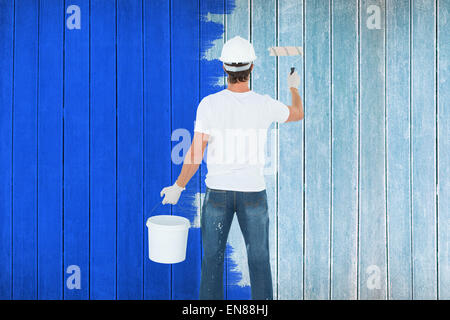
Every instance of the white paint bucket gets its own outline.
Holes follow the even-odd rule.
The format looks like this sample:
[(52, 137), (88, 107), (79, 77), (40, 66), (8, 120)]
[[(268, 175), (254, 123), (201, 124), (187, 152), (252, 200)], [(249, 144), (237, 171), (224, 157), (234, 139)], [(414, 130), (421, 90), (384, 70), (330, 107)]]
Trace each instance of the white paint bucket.
[(148, 232), (149, 259), (155, 262), (168, 264), (177, 263), (184, 261), (186, 256), (187, 241), (190, 224), (189, 220), (183, 217), (168, 215), (159, 215), (148, 218), (146, 224)]

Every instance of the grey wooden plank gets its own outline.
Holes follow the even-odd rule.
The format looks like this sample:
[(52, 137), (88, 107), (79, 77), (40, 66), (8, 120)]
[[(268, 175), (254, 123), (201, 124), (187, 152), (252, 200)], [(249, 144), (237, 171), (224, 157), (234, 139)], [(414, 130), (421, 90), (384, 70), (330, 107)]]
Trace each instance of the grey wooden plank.
[(332, 112), (332, 230), (331, 293), (331, 299), (357, 299), (357, 260), (358, 222), (358, 4), (356, 0), (334, 0), (332, 10), (332, 87), (332, 99), (333, 103)]

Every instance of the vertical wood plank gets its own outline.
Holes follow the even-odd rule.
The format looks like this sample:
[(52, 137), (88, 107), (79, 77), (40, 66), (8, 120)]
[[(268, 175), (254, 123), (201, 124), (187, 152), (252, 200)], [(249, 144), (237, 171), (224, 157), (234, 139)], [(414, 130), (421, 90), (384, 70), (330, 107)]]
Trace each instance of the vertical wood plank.
[(332, 17), (332, 103), (332, 231), (331, 282), (331, 299), (357, 299), (357, 274), (358, 186), (358, 5), (356, 0), (332, 0)]
[(413, 246), (413, 299), (437, 299), (437, 274), (436, 193), (436, 85), (435, 79), (436, 65), (436, 49), (435, 0), (417, 0), (412, 2), (412, 107), (412, 224)]
[(386, 27), (387, 31), (386, 46), (387, 55), (386, 68), (386, 108), (387, 184), (388, 259), (388, 281), (389, 299), (412, 299), (411, 235), (411, 217), (410, 142), (410, 27), (410, 0), (402, 0), (400, 1), (388, 1), (386, 10), (387, 16)]
[(63, 122), (63, 35), (65, 26), (63, 17), (64, 7), (64, 1), (60, 0), (55, 1), (41, 0), (39, 11), (40, 16), (39, 23), (39, 63), (38, 120), (38, 231), (38, 299), (62, 299), (63, 294), (62, 207), (62, 180)]
[(90, 72), (91, 84), (90, 163), (90, 182), (91, 186), (90, 193), (91, 211), (90, 230), (91, 234), (90, 269), (91, 274), (90, 281), (90, 299), (115, 299), (116, 295), (116, 56), (115, 52), (116, 38), (116, 14), (115, 1), (91, 1), (91, 68)]
[[(199, 0), (191, 1), (173, 0), (171, 6), (171, 18), (172, 24), (171, 28), (172, 58), (172, 130), (181, 129), (188, 130), (190, 134), (190, 140), (193, 136), (193, 127), (196, 108), (199, 102), (199, 61), (200, 57), (199, 34)], [(172, 299), (198, 299), (200, 282), (201, 256), (201, 244), (200, 229), (192, 227), (189, 231), (186, 259), (183, 263), (172, 265)], [(198, 210), (192, 204), (196, 194), (200, 192), (200, 180), (198, 171), (191, 179), (177, 205), (172, 208), (174, 215), (184, 216), (192, 222)], [(181, 169), (181, 165), (172, 163), (173, 183)], [(174, 145), (180, 141), (173, 141)]]
[(143, 230), (144, 226), (143, 205), (143, 55), (142, 26), (142, 1), (127, 1), (118, 1), (117, 14), (117, 110), (118, 123), (117, 132), (118, 171), (117, 182), (117, 218), (117, 238), (118, 244), (117, 251), (117, 299), (143, 299), (143, 243), (144, 239)]
[(37, 113), (38, 45), (38, 3), (34, 1), (17, 1), (15, 5), (15, 37), (14, 60), (14, 100), (13, 123), (13, 198), (12, 202), (13, 208), (13, 299), (37, 299), (37, 138)]
[(0, 102), (1, 107), (0, 110), (0, 166), (3, 170), (0, 170), (0, 240), (2, 244), (0, 247), (0, 299), (4, 300), (12, 298), (12, 167), (12, 143), (13, 99), (13, 58), (14, 50), (13, 46), (14, 40), (14, 2), (7, 0), (2, 0), (0, 3), (0, 37), (2, 40), (0, 43)]
[[(150, 212), (161, 200), (159, 193), (163, 187), (171, 184), (171, 84), (170, 65), (171, 61), (170, 22), (170, 1), (145, 1), (144, 6), (144, 212), (145, 220), (150, 216), (162, 214), (170, 214), (170, 206), (159, 206), (156, 211)], [(171, 265), (156, 263), (148, 259), (148, 237), (146, 227), (144, 233), (144, 299), (171, 299)]]
[[(89, 70), (90, 66), (89, 47), (90, 9), (88, 0), (77, 2), (80, 9), (81, 19), (81, 29), (71, 29), (65, 28), (65, 61), (64, 104), (64, 243), (64, 270), (67, 272), (69, 266), (78, 266), (81, 273), (81, 289), (71, 289), (65, 284), (64, 299), (89, 299), (89, 217), (90, 213), (89, 200), (89, 124), (90, 120), (89, 111)], [(65, 273), (65, 280), (67, 280), (73, 272)], [(68, 18), (72, 13), (66, 13), (64, 17)], [(66, 1), (65, 10), (70, 5)]]
[[(200, 86), (200, 99), (223, 89), (224, 83), (224, 72), (222, 68), (222, 62), (218, 60), (224, 43), (224, 36), (225, 8), (224, 0), (200, 0)], [(205, 172), (207, 168), (203, 168)], [(226, 11), (232, 10), (232, 8)]]
[[(235, 216), (231, 226), (227, 243), (226, 256), (226, 265), (227, 271), (226, 275), (227, 281), (227, 299), (232, 300), (245, 300), (251, 298), (249, 275), (245, 245), (241, 231), (238, 224), (237, 217)], [(226, 41), (236, 36), (240, 36), (246, 39), (250, 40), (250, 0), (235, 0), (234, 3), (230, 0), (226, 0), (227, 11), (231, 11), (226, 17), (225, 23), (226, 27), (225, 33)], [(232, 12), (231, 7), (234, 5)]]
[[(359, 129), (360, 141), (360, 186), (359, 203), (360, 207), (359, 226), (359, 298), (364, 299), (385, 299), (387, 295), (386, 280), (386, 216), (385, 169), (385, 20), (385, 0), (376, 1), (362, 0), (360, 4), (360, 121)], [(369, 29), (374, 18), (376, 27), (379, 23), (379, 29), (375, 28)]]
[[(303, 178), (303, 139), (304, 121), (293, 123), (281, 124), (279, 130), (279, 162), (278, 185), (278, 294), (278, 299), (303, 299), (303, 293)], [(303, 1), (291, 0), (293, 1), (278, 1), (278, 46), (303, 46)], [(278, 99), (287, 105), (291, 105), (291, 94), (286, 82), (291, 67), (295, 67), (298, 74), (303, 79), (303, 56), (279, 57), (278, 62)], [(303, 80), (298, 91), (303, 98)]]
[[(276, 82), (277, 78), (276, 69), (276, 60), (268, 54), (268, 48), (275, 45), (277, 37), (276, 30), (276, 0), (253, 0), (251, 10), (251, 40), (254, 46), (257, 58), (252, 75), (252, 90), (261, 94), (267, 94), (274, 98), (277, 98), (277, 89)], [(272, 274), (273, 292), (273, 298), (277, 300), (277, 284), (278, 280), (277, 275), (277, 196), (278, 144), (278, 128), (275, 123), (269, 126), (266, 152), (270, 155), (266, 159), (267, 163), (266, 166), (271, 168), (265, 178), (270, 223), (269, 228), (269, 239), (270, 261)]]
[(438, 235), (439, 269), (438, 280), (439, 294), (438, 298), (442, 300), (446, 299), (450, 300), (450, 139), (450, 110), (448, 102), (450, 101), (450, 43), (447, 38), (450, 33), (450, 0), (438, 0), (438, 53), (439, 51), (438, 66), (438, 131), (438, 190), (439, 197), (438, 208)]
[(331, 144), (330, 140), (331, 126), (330, 119), (331, 115), (330, 86), (331, 74), (330, 57), (331, 53), (330, 42), (330, 2), (306, 0), (305, 5), (306, 18), (305, 35), (305, 57), (306, 61), (305, 72), (305, 168), (306, 172), (305, 201), (305, 250), (304, 283), (304, 299), (328, 299), (330, 290), (330, 192)]

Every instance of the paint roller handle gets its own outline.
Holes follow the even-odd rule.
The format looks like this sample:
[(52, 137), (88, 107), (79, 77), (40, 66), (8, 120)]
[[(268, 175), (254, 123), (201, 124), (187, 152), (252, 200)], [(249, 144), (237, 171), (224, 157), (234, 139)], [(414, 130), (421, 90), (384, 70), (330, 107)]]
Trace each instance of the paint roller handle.
[(291, 67), (291, 70), (290, 75), (292, 75), (295, 71), (295, 67)]

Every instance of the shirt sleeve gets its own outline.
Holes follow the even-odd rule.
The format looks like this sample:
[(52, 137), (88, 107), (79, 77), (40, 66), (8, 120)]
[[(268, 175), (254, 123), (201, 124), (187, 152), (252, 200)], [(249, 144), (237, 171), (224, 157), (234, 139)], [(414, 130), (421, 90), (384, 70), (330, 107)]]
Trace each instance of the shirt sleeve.
[(290, 112), (288, 107), (283, 103), (270, 97), (269, 95), (265, 95), (267, 107), (268, 112), (267, 113), (270, 122), (277, 122), (282, 123), (287, 121)]
[(196, 120), (195, 119), (194, 131), (202, 133), (209, 134), (210, 130), (210, 121), (208, 113), (208, 106), (207, 99), (206, 97), (201, 100), (201, 101), (197, 109)]

